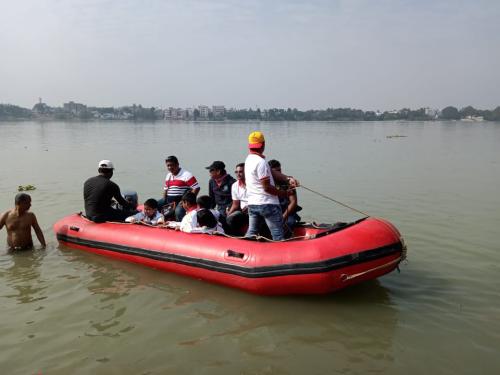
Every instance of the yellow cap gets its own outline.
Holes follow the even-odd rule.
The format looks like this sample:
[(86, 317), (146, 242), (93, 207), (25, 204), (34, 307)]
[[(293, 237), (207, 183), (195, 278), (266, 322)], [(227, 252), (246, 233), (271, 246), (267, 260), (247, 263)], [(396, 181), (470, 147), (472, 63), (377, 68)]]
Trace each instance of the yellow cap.
[(260, 148), (264, 145), (265, 139), (263, 133), (259, 131), (254, 131), (248, 136), (249, 148)]

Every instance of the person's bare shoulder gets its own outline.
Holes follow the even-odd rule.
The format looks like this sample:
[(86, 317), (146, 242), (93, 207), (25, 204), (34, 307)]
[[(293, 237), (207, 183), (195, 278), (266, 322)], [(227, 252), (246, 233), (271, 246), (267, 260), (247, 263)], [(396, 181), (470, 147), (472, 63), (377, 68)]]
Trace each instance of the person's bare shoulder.
[(0, 229), (2, 229), (6, 224), (8, 216), (9, 216), (10, 210), (1, 214), (0, 219)]
[(27, 213), (27, 217), (31, 222), (35, 222), (37, 221), (36, 216), (33, 212), (27, 212), (26, 215)]

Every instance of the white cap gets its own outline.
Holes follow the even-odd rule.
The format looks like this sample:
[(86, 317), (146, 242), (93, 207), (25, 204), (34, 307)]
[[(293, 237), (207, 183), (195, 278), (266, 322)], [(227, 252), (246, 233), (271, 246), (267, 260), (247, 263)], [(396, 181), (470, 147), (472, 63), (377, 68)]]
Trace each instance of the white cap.
[(113, 165), (112, 161), (108, 160), (101, 160), (99, 163), (98, 168), (109, 169), (114, 169), (114, 165)]

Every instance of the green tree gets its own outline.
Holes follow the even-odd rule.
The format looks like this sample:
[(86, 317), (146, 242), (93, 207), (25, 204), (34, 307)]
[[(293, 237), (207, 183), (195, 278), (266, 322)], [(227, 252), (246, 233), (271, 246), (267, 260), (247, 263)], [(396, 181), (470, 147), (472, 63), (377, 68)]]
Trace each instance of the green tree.
[(460, 114), (457, 108), (452, 106), (448, 106), (441, 111), (441, 116), (439, 116), (443, 119), (454, 120), (460, 119)]

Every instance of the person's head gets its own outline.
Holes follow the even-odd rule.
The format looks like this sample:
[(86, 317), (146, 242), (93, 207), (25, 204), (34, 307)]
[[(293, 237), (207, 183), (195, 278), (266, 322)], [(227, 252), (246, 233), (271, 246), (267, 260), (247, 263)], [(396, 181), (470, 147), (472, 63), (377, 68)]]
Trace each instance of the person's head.
[(213, 202), (211, 197), (207, 195), (202, 195), (198, 197), (196, 202), (199, 208), (209, 209), (213, 206), (212, 205)]
[(143, 210), (145, 215), (149, 217), (153, 217), (156, 213), (158, 209), (158, 203), (156, 199), (150, 198), (151, 199), (147, 199), (144, 203), (144, 208)]
[(25, 193), (18, 193), (15, 197), (15, 207), (23, 211), (28, 211), (31, 206), (31, 196)]
[(171, 173), (175, 175), (179, 172), (180, 168), (179, 167), (179, 162), (176, 156), (170, 155), (172, 156), (168, 156), (165, 160), (167, 170)]
[(269, 160), (268, 164), (271, 169), (275, 171), (281, 172), (281, 165), (279, 161), (274, 159), (270, 160)]
[(211, 178), (215, 178), (223, 176), (226, 174), (224, 162), (220, 161), (215, 161), (209, 166), (205, 168), (209, 170), (209, 171)]
[(201, 227), (214, 228), (217, 226), (217, 220), (211, 211), (206, 209), (201, 209), (197, 211), (197, 217), (198, 225)]
[(196, 205), (196, 196), (193, 192), (189, 191), (183, 195), (181, 199), (181, 203), (186, 210), (189, 208), (195, 207)]
[(235, 170), (235, 176), (237, 180), (245, 181), (245, 176), (244, 169), (245, 165), (244, 163), (240, 163), (236, 165)]
[(107, 178), (111, 178), (113, 175), (114, 169), (114, 165), (112, 161), (108, 160), (101, 160), (98, 165), (98, 173), (103, 176)]
[(251, 151), (262, 153), (264, 151), (265, 147), (265, 139), (263, 133), (259, 131), (253, 131), (248, 137), (248, 146)]

